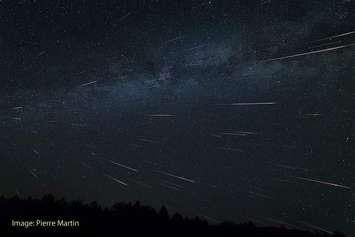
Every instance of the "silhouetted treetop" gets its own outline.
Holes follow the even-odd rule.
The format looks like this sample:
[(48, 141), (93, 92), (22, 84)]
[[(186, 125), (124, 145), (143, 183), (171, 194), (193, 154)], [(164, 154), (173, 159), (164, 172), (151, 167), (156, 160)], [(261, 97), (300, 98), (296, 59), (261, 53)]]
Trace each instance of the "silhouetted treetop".
[[(173, 214), (170, 219), (168, 209), (163, 205), (158, 213), (154, 208), (143, 205), (138, 201), (134, 203), (116, 203), (110, 208), (104, 208), (96, 202), (84, 203), (81, 201), (74, 201), (68, 202), (64, 199), (58, 199), (57, 201), (53, 195), (49, 194), (40, 199), (33, 199), (30, 197), (26, 199), (21, 199), (16, 196), (9, 198), (0, 195), (0, 234), (4, 233), (41, 232), (81, 232), (88, 236), (124, 236), (123, 233), (129, 233), (129, 236), (145, 236), (149, 235), (158, 236), (184, 236), (188, 235), (209, 236), (248, 236), (297, 237), (301, 236), (308, 237), (316, 237), (320, 236), (327, 237), (343, 237), (343, 234), (336, 232), (332, 235), (320, 232), (312, 232), (301, 230), (292, 230), (284, 228), (270, 227), (257, 227), (251, 222), (240, 224), (236, 224), (232, 222), (226, 222), (216, 225), (209, 224), (206, 220), (199, 217), (191, 218), (184, 217), (178, 213)], [(36, 226), (30, 228), (18, 227), (12, 227), (12, 221), (33, 221), (31, 220), (55, 221), (62, 220), (79, 222), (80, 226), (70, 227), (43, 228)]]

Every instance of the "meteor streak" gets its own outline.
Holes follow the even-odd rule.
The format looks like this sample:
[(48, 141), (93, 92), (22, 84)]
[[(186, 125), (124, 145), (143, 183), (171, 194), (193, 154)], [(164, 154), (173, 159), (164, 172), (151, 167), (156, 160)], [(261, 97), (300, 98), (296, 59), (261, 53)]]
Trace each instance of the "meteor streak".
[(355, 33), (355, 31), (350, 31), (352, 32), (348, 32), (337, 35), (332, 36), (324, 38), (314, 41), (312, 42), (317, 42), (321, 41), (326, 40), (337, 38), (344, 36), (350, 35)]
[(94, 81), (86, 83), (80, 85), (80, 87), (84, 87), (89, 85), (97, 83), (97, 80)]
[(39, 150), (38, 152), (36, 149), (35, 149), (31, 150), (38, 156), (40, 156)]
[(237, 106), (248, 106), (263, 105), (274, 105), (278, 103), (274, 102), (254, 102), (256, 103), (250, 102), (246, 102), (242, 103), (238, 103), (224, 104), (219, 104), (222, 105)]
[(176, 190), (174, 191), (179, 191), (181, 190), (176, 187), (162, 183), (160, 185), (169, 189)]
[(174, 42), (184, 38), (184, 36), (177, 36), (177, 37), (170, 39), (162, 43), (165, 44), (166, 44)]
[(169, 176), (175, 178), (188, 182), (193, 183), (197, 182), (195, 181), (191, 179), (190, 179), (180, 176), (175, 175), (167, 172), (161, 171), (155, 171), (158, 173)]
[(334, 51), (340, 49), (351, 47), (355, 45), (355, 43), (351, 43), (353, 44), (350, 44), (334, 47), (318, 50), (306, 52), (305, 53), (301, 53), (287, 56), (275, 58), (271, 59), (263, 60), (263, 62), (270, 62), (279, 60), (283, 60), (292, 58), (296, 58), (297, 57), (310, 55), (323, 53), (331, 51)]
[(245, 151), (241, 149), (237, 149), (228, 147), (219, 147), (216, 149), (227, 151), (241, 152), (245, 152)]
[(175, 115), (167, 114), (150, 114), (147, 116), (152, 117), (158, 117), (156, 118), (163, 117), (161, 118), (166, 117), (175, 117)]
[(37, 179), (39, 178), (37, 174), (32, 170), (29, 171), (32, 176)]
[(323, 115), (320, 113), (310, 113), (308, 114), (304, 114), (304, 117), (318, 117)]
[(326, 185), (330, 186), (337, 187), (350, 190), (352, 188), (348, 186), (347, 186), (334, 183), (327, 182), (313, 179), (302, 177), (300, 177), (294, 176), (294, 178), (301, 180), (313, 182)]
[(224, 132), (220, 133), (220, 135), (224, 135), (235, 136), (246, 136), (251, 135), (255, 135), (258, 133), (252, 132), (237, 131), (234, 131), (230, 132)]
[(111, 176), (107, 174), (104, 174), (104, 176), (116, 182), (117, 183), (118, 183), (124, 186), (128, 186), (128, 184), (120, 180), (118, 180), (118, 179)]
[(134, 172), (138, 172), (138, 170), (128, 166), (115, 162), (111, 160), (108, 160), (109, 162), (115, 165), (125, 168)]
[(124, 15), (120, 18), (119, 18), (117, 22), (120, 22), (127, 18), (127, 17), (131, 15), (131, 12), (128, 12), (128, 13)]
[(272, 218), (268, 218), (267, 220), (281, 225), (287, 226), (291, 228), (298, 229), (299, 227), (292, 224), (290, 224), (284, 221)]
[(328, 234), (332, 234), (334, 233), (330, 231), (318, 226), (305, 222), (301, 221), (303, 222), (298, 222), (304, 225), (305, 226), (312, 228), (312, 229), (328, 233)]

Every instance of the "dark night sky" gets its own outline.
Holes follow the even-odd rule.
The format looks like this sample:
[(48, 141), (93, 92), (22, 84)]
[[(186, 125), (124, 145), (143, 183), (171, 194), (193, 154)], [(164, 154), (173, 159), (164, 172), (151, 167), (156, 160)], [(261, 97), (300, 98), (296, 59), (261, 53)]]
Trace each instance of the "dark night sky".
[(61, 197), (111, 204), (117, 201), (139, 200), (156, 207), (165, 204), (170, 210), (189, 215), (200, 215), (212, 222), (225, 220), (242, 221), (251, 220), (260, 225), (284, 225), (292, 227), (330, 231), (338, 230), (355, 235), (355, 208), (354, 118), (355, 92), (354, 79), (355, 9), (353, 0), (296, 0), (172, 1), (147, 0), (143, 1), (35, 0), (1, 0), (0, 8), (0, 195), (40, 196), (49, 192)]

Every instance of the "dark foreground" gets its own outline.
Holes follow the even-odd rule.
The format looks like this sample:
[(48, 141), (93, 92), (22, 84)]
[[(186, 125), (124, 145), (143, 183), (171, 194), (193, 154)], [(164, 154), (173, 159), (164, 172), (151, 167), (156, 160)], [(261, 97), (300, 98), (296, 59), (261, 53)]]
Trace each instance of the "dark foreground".
[(211, 225), (206, 221), (200, 218), (186, 218), (177, 213), (170, 216), (166, 208), (162, 207), (159, 212), (152, 208), (147, 206), (142, 206), (138, 201), (134, 204), (128, 203), (118, 203), (109, 208), (102, 208), (95, 202), (88, 204), (84, 204), (79, 201), (67, 202), (63, 199), (57, 200), (51, 195), (46, 195), (41, 200), (29, 198), (27, 199), (19, 199), (18, 197), (8, 198), (0, 197), (0, 234), (11, 235), (19, 234), (27, 236), (31, 234), (45, 233), (46, 235), (57, 233), (64, 234), (64, 233), (83, 234), (87, 236), (274, 236), (278, 237), (293, 236), (315, 237), (318, 236), (345, 236), (339, 233), (330, 234), (319, 232), (310, 232), (302, 230), (293, 230), (282, 227), (258, 227), (251, 223), (237, 224), (224, 222), (218, 225)]

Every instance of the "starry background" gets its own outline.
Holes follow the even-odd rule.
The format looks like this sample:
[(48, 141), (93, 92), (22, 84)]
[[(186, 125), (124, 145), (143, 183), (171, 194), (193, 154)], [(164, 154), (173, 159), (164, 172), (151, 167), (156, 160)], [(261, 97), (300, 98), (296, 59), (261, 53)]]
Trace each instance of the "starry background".
[(337, 230), (350, 234), (355, 234), (355, 214), (354, 113), (355, 85), (354, 81), (355, 5), (353, 0), (296, 0), (172, 1), (147, 0), (143, 1), (33, 0), (1, 0), (0, 8), (0, 193), (4, 195), (32, 196), (39, 197), (49, 192), (68, 199), (95, 200), (106, 206), (118, 201), (138, 200), (156, 207), (166, 205), (169, 210), (193, 216), (198, 215), (213, 223), (226, 220), (241, 222), (250, 220), (259, 225), (283, 225), (292, 228), (332, 231)]

